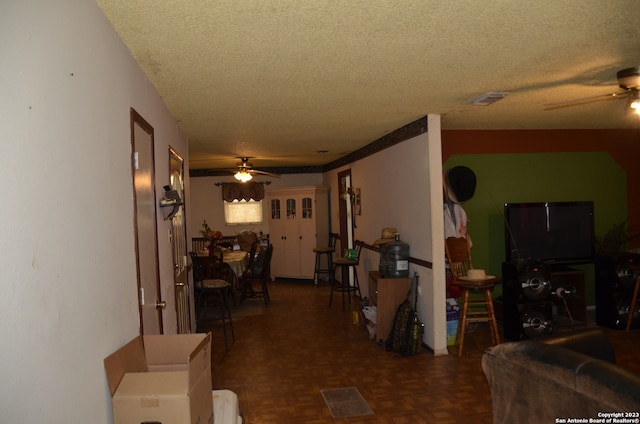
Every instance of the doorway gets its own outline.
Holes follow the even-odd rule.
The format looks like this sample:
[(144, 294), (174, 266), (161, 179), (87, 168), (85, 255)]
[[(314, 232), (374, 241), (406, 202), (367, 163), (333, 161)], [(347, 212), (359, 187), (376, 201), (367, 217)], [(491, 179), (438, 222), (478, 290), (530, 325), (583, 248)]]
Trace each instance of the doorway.
[(183, 204), (172, 216), (171, 221), (170, 232), (172, 248), (173, 270), (176, 312), (177, 320), (177, 334), (191, 333), (191, 297), (188, 279), (189, 267), (187, 267), (187, 243), (185, 223), (185, 214), (186, 216), (184, 201), (185, 197), (184, 184), (184, 160), (180, 154), (173, 148), (169, 146), (169, 163), (170, 189), (176, 191)]
[[(340, 236), (340, 246), (342, 250), (341, 254), (347, 249), (353, 248), (354, 242), (354, 231), (355, 225), (353, 217), (353, 205), (351, 199), (352, 185), (351, 174), (351, 170), (347, 169), (338, 173), (339, 200), (338, 204), (339, 208)], [(341, 277), (341, 281), (349, 281), (350, 285), (353, 280), (351, 267), (340, 267), (344, 269)]]
[(155, 189), (154, 128), (146, 121), (132, 108), (130, 112), (132, 155), (135, 243), (138, 302), (140, 318), (140, 334), (163, 334), (162, 311), (167, 304), (161, 300), (160, 293), (159, 262), (158, 257), (156, 200)]

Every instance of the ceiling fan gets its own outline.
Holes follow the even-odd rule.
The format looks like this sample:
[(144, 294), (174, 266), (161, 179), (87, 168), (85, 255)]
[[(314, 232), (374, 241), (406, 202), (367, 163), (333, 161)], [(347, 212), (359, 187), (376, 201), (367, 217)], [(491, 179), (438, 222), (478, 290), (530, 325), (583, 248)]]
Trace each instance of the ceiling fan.
[(247, 182), (251, 180), (255, 174), (263, 175), (267, 175), (273, 177), (280, 178), (280, 174), (270, 172), (256, 169), (254, 169), (252, 163), (248, 163), (249, 157), (238, 157), (241, 161), (236, 164), (237, 168), (233, 170), (229, 170), (234, 174), (235, 179), (241, 182)]
[(581, 105), (600, 101), (624, 99), (627, 99), (625, 110), (634, 112), (640, 115), (640, 66), (636, 66), (618, 71), (616, 75), (619, 87), (623, 89), (623, 91), (585, 98), (567, 102), (548, 104), (544, 110), (550, 110)]

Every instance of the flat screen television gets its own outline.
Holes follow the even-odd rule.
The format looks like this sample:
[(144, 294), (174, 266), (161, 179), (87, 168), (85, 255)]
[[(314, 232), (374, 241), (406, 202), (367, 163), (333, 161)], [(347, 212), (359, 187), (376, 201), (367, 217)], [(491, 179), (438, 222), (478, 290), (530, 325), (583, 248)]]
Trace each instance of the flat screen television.
[(587, 263), (593, 260), (595, 249), (594, 220), (594, 203), (590, 201), (566, 202), (510, 203), (504, 204), (505, 231), (505, 253), (507, 262), (517, 262), (529, 260), (551, 263), (566, 264)]

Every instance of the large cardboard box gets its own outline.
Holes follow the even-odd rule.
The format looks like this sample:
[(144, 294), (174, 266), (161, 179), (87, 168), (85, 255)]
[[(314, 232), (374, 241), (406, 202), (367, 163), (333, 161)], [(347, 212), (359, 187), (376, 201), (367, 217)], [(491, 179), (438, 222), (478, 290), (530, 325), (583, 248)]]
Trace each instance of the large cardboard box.
[(153, 335), (137, 337), (115, 352), (104, 360), (105, 367), (113, 404), (114, 424), (150, 422), (161, 422), (165, 424), (213, 424), (213, 408), (211, 398), (211, 334), (185, 334), (183, 335)]

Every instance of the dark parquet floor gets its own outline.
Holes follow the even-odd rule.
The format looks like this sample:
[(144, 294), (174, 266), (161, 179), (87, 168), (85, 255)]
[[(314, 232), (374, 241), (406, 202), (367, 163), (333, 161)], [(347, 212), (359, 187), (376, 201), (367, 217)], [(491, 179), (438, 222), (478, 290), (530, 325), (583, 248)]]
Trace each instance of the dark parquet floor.
[[(461, 359), (454, 354), (436, 356), (426, 350), (414, 357), (403, 357), (389, 352), (369, 339), (366, 327), (353, 325), (351, 312), (342, 312), (339, 300), (328, 308), (329, 286), (321, 285), (317, 288), (308, 281), (279, 281), (270, 283), (271, 303), (265, 307), (262, 299), (249, 299), (234, 308), (233, 314), (236, 340), (225, 352), (221, 326), (205, 322), (198, 331), (211, 331), (213, 335), (213, 389), (230, 389), (238, 395), (241, 412), (246, 424), (327, 423), (381, 423), (398, 424), (437, 423), (441, 424), (492, 423), (492, 414), (490, 391), (481, 368), (481, 354), (490, 343), (489, 329), (481, 325), (465, 339), (465, 353)], [(368, 416), (334, 419), (324, 401), (320, 390), (356, 386), (375, 414)], [(607, 330), (616, 348), (618, 363), (640, 374), (640, 329), (630, 332)]]

